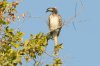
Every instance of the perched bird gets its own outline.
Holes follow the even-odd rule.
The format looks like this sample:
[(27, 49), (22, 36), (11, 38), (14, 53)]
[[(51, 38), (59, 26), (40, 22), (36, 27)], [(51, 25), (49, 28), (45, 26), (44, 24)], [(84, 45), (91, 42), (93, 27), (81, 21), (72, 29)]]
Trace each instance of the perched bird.
[(60, 31), (62, 27), (62, 21), (61, 17), (58, 13), (57, 9), (53, 7), (54, 8), (49, 8), (45, 11), (47, 12), (51, 12), (51, 14), (49, 16), (48, 21), (48, 25), (50, 30), (50, 34), (52, 37), (54, 41), (55, 46), (57, 46), (58, 42), (58, 37), (60, 33)]

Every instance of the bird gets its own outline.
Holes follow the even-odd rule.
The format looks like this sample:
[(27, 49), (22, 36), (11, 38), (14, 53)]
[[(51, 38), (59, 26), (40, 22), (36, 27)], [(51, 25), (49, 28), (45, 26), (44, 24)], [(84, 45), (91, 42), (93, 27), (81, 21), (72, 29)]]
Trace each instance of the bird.
[(51, 13), (48, 18), (48, 25), (50, 32), (50, 36), (51, 34), (53, 41), (54, 39), (54, 45), (57, 46), (58, 44), (58, 39), (62, 26), (62, 18), (61, 17), (58, 13), (58, 12), (57, 8), (53, 7), (49, 7), (51, 8), (47, 8), (46, 12), (51, 12)]

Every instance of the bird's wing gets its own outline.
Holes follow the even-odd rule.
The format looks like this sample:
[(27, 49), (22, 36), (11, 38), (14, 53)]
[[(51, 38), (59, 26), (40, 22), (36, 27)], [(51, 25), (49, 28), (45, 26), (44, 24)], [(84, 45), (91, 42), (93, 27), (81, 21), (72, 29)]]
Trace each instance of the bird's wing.
[(59, 27), (58, 28), (59, 30), (57, 36), (59, 36), (62, 26), (62, 19), (60, 15), (58, 15), (59, 23)]
[(62, 29), (62, 19), (60, 15), (58, 15), (59, 21), (59, 29), (61, 27)]

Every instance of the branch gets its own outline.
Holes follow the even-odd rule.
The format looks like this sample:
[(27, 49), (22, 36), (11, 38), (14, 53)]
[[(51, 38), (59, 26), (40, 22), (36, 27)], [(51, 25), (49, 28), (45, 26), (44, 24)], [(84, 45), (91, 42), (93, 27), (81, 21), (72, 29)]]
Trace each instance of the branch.
[(51, 55), (45, 51), (44, 53), (49, 56), (55, 58), (53, 57), (55, 56)]
[(76, 2), (75, 13), (75, 15), (70, 18), (66, 21), (65, 20), (64, 25), (68, 25), (69, 23), (74, 21), (76, 18), (77, 17), (80, 15), (84, 8), (84, 6), (81, 0), (79, 0), (81, 4), (81, 8), (80, 6), (78, 13), (76, 10), (77, 4)]

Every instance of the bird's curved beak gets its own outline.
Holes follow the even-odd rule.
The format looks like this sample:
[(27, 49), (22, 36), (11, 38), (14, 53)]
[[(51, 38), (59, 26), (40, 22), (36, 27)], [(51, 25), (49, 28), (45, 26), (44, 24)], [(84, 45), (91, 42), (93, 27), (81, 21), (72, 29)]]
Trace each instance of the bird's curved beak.
[(49, 8), (45, 11), (48, 12), (52, 12), (54, 10), (51, 8)]
[(50, 11), (48, 10), (47, 8), (46, 13)]

